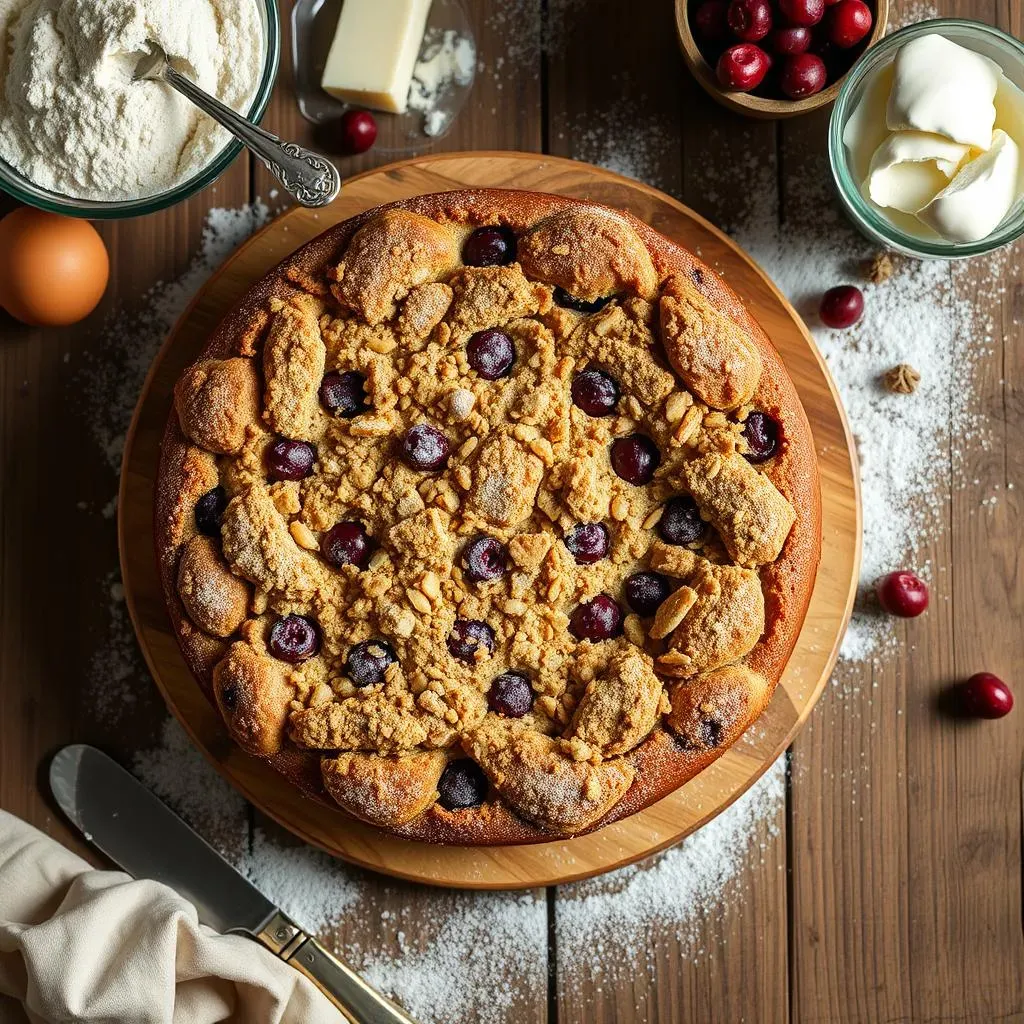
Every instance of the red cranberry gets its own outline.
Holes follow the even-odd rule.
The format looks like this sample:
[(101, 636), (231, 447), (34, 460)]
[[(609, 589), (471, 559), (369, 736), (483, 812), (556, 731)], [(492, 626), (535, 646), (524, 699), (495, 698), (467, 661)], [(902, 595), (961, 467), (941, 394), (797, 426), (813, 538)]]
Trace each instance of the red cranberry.
[(268, 648), (274, 657), (291, 664), (298, 664), (307, 660), (319, 652), (321, 642), (319, 629), (316, 623), (308, 617), (296, 614), (290, 614), (277, 620), (271, 628), (268, 641)]
[(388, 642), (382, 639), (372, 639), (357, 643), (349, 651), (345, 665), (345, 673), (353, 684), (359, 688), (384, 683), (387, 666), (397, 663), (397, 656)]
[(824, 293), (820, 306), (820, 318), (826, 326), (837, 329), (848, 328), (861, 319), (864, 308), (864, 298), (859, 288), (851, 285), (842, 285), (831, 288)]
[(474, 230), (467, 238), (462, 247), (462, 261), (468, 266), (479, 267), (507, 265), (513, 262), (516, 256), (516, 238), (510, 228), (498, 226), (486, 226)]
[(702, 41), (712, 43), (724, 41), (728, 34), (728, 24), (727, 19), (728, 3), (724, 0), (704, 0), (695, 10), (693, 14), (693, 25), (695, 33)]
[(320, 401), (329, 412), (344, 418), (351, 418), (364, 412), (368, 409), (364, 387), (366, 380), (365, 376), (357, 371), (347, 371), (343, 372), (331, 371), (323, 377), (319, 390)]
[(830, 9), (826, 26), (828, 39), (840, 48), (847, 49), (856, 45), (870, 32), (873, 21), (870, 8), (861, 0), (841, 0)]
[(699, 509), (693, 498), (688, 495), (681, 495), (672, 498), (665, 504), (662, 515), (657, 525), (657, 531), (662, 540), (672, 545), (685, 545), (697, 542), (704, 536), (706, 524), (700, 515)]
[(498, 329), (486, 329), (473, 334), (467, 345), (467, 358), (470, 365), (483, 379), (493, 381), (508, 375), (515, 360), (515, 351), (512, 340), (507, 333)]
[(735, 36), (744, 42), (757, 42), (767, 35), (772, 25), (772, 11), (768, 0), (731, 0), (728, 9), (727, 18), (729, 27)]
[(351, 564), (365, 570), (374, 547), (373, 542), (362, 524), (354, 521), (344, 521), (336, 524), (321, 539), (321, 554), (332, 565), (338, 567)]
[(809, 28), (800, 26), (775, 28), (768, 37), (768, 45), (773, 52), (782, 56), (790, 56), (806, 52), (811, 46), (812, 34)]
[(783, 93), (790, 99), (801, 99), (815, 94), (823, 88), (827, 80), (827, 74), (825, 64), (821, 57), (810, 53), (801, 53), (786, 58), (782, 66), (779, 84)]
[(910, 571), (896, 571), (883, 576), (876, 582), (875, 589), (882, 608), (890, 614), (901, 617), (916, 617), (925, 611), (929, 602), (929, 593), (926, 583)]
[(442, 469), (447, 465), (451, 450), (449, 441), (442, 431), (428, 424), (417, 424), (409, 429), (402, 438), (400, 449), (401, 458), (412, 469), (431, 471)]
[(487, 779), (482, 769), (471, 759), (465, 758), (452, 761), (445, 768), (438, 783), (438, 802), (448, 811), (478, 806), (484, 802), (488, 788)]
[(610, 302), (613, 296), (602, 297), (592, 300), (587, 300), (573, 296), (557, 285), (553, 293), (554, 302), (558, 305), (582, 313), (588, 314), (597, 312)]
[(272, 444), (267, 457), (269, 473), (273, 479), (281, 481), (296, 481), (304, 479), (312, 472), (316, 457), (316, 449), (309, 442), (279, 439)]
[(506, 717), (521, 718), (532, 710), (534, 694), (529, 679), (520, 672), (507, 672), (497, 677), (492, 683), (487, 696), (487, 703), (491, 710)]
[(447, 648), (452, 656), (464, 662), (471, 664), (476, 663), (476, 653), (481, 650), (488, 656), (493, 653), (495, 645), (495, 635), (493, 629), (486, 623), (480, 620), (456, 619), (447, 641)]
[(779, 445), (780, 431), (778, 421), (763, 412), (756, 410), (749, 412), (743, 426), (743, 436), (748, 449), (744, 456), (752, 463), (761, 463), (774, 455)]
[(339, 119), (339, 134), (343, 152), (354, 155), (367, 151), (375, 142), (378, 130), (376, 122), (372, 114), (364, 110), (348, 110)]
[(770, 60), (764, 50), (752, 43), (742, 43), (731, 47), (723, 52), (718, 61), (716, 68), (717, 79), (724, 88), (735, 91), (746, 92), (756, 88), (763, 80), (770, 66)]
[(465, 548), (463, 557), (466, 574), (472, 582), (491, 582), (501, 577), (508, 571), (507, 554), (505, 547), (495, 537), (481, 536), (470, 542)]
[(580, 640), (595, 642), (611, 639), (621, 634), (623, 617), (621, 609), (617, 602), (607, 595), (602, 594), (576, 607), (570, 618), (569, 629), (573, 636)]
[(1013, 695), (1006, 683), (992, 673), (982, 672), (971, 676), (960, 688), (960, 696), (964, 712), (973, 717), (992, 719), (1000, 718), (1011, 712), (1013, 705)]
[(822, 20), (825, 9), (825, 0), (778, 0), (778, 7), (790, 25), (808, 27), (815, 25)]
[(620, 390), (614, 379), (604, 371), (596, 368), (589, 368), (574, 376), (571, 386), (571, 395), (574, 404), (589, 416), (600, 417), (612, 414), (620, 397)]
[(200, 533), (213, 538), (220, 537), (222, 517), (228, 503), (227, 493), (223, 487), (217, 486), (200, 497), (195, 505), (194, 516), (196, 526)]
[(659, 573), (648, 571), (642, 571), (629, 575), (624, 582), (624, 590), (626, 601), (633, 612), (643, 617), (653, 616), (671, 593), (671, 585), (668, 579)]
[(634, 434), (627, 437), (617, 439), (612, 443), (610, 456), (612, 466), (616, 474), (627, 482), (637, 486), (645, 485), (650, 481), (659, 465), (661, 460), (660, 454), (654, 442), (647, 436), (640, 434)]
[(607, 556), (610, 544), (608, 528), (602, 523), (580, 524), (573, 528), (566, 536), (564, 542), (567, 548), (578, 564), (592, 564)]

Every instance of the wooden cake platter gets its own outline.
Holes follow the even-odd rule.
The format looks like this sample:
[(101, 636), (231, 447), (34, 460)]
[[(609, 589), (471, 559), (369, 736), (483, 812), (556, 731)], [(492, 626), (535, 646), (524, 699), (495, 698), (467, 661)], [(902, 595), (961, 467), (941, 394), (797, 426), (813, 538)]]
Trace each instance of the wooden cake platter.
[[(119, 507), (119, 544), (127, 601), (143, 653), (166, 702), (207, 758), (250, 802), (304, 840), (363, 867), (423, 883), (472, 888), (525, 888), (577, 880), (621, 867), (670, 846), (716, 815), (747, 790), (787, 747), (809, 715), (832, 670), (853, 603), (859, 570), (862, 523), (853, 441), (833, 382), (801, 318), (766, 276), (734, 242), (684, 205), (652, 188), (584, 163), (532, 154), (474, 153), (433, 155), (390, 165), (345, 181), (340, 197), (326, 210), (290, 209), (245, 243), (205, 285), (167, 338), (147, 378), (129, 431), (122, 470)], [(301, 795), (264, 763), (243, 753), (228, 738), (218, 715), (183, 661), (167, 616), (154, 553), (153, 496), (159, 442), (171, 405), (172, 386), (184, 367), (194, 360), (211, 330), (252, 284), (297, 247), (337, 222), (377, 205), (425, 193), (478, 186), (528, 189), (590, 199), (626, 210), (692, 250), (723, 275), (773, 340), (794, 380), (811, 423), (821, 471), (823, 531), (821, 566), (798, 644), (767, 711), (735, 746), (686, 785), (643, 811), (584, 837), (523, 846), (461, 848), (410, 842), (390, 836)]]

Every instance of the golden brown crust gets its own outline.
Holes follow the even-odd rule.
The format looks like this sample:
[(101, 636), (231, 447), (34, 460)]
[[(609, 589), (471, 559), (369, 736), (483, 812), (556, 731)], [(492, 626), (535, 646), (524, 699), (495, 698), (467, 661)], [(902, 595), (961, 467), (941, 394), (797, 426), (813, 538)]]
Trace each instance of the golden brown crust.
[(199, 627), (216, 637), (226, 638), (236, 631), (247, 617), (249, 604), (249, 589), (244, 582), (232, 574), (223, 560), (216, 544), (211, 538), (197, 534), (185, 545), (179, 565), (177, 581), (178, 594), (187, 613)]
[(220, 454), (234, 453), (245, 443), (248, 430), (259, 421), (259, 380), (251, 360), (239, 357), (222, 360), (204, 360), (189, 368), (176, 384), (174, 392), (176, 410), (184, 433), (199, 447)]
[(428, 809), (437, 798), (437, 784), (447, 761), (446, 755), (439, 751), (420, 751), (407, 754), (384, 757), (378, 755), (350, 752), (322, 759), (321, 766), (324, 785), (328, 793), (344, 810), (363, 821), (385, 828), (394, 828), (404, 825)]
[(701, 753), (727, 749), (732, 745), (766, 706), (771, 689), (764, 678), (741, 664), (723, 667), (675, 685), (671, 691), (671, 710), (665, 720), (686, 749)]
[(294, 696), (294, 688), (288, 683), (284, 663), (259, 652), (247, 643), (242, 641), (232, 644), (226, 655), (213, 669), (213, 689), (218, 707), (233, 739), (248, 752), (258, 755), (274, 755), (281, 749), (290, 703)]

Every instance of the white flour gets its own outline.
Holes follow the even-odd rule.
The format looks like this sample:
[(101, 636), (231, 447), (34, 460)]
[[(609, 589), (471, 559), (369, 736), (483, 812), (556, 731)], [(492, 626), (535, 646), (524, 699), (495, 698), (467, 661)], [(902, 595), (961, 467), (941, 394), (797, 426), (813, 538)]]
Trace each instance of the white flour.
[(426, 34), (413, 74), (407, 103), (411, 109), (424, 115), (423, 130), (426, 135), (434, 137), (443, 134), (450, 124), (456, 111), (445, 104), (454, 86), (468, 86), (473, 80), (476, 62), (476, 51), (472, 39), (449, 29), (442, 32), (433, 28)]
[(234, 109), (245, 110), (260, 77), (263, 54), (262, 23), (254, 0), (89, 0), (0, 0), (0, 156), (41, 187), (76, 197), (100, 200), (133, 199), (160, 192), (194, 175), (227, 143), (227, 133), (171, 88), (156, 82), (132, 82), (132, 73), (149, 37), (157, 40), (174, 59), (177, 68)]

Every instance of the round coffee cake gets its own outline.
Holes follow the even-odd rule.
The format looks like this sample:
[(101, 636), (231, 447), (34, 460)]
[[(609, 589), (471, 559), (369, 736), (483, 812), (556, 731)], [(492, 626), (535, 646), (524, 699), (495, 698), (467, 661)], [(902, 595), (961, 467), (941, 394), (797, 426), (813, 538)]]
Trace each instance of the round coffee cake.
[(594, 204), (535, 193), (477, 189), (426, 196), (374, 210), (333, 228), (297, 251), (251, 289), (178, 382), (162, 449), (154, 527), (167, 603), (184, 655), (240, 747), (270, 762), (306, 794), (406, 837), (463, 845), (532, 842), (586, 832), (632, 813), (679, 787), (733, 744), (766, 707), (803, 624), (820, 553), (820, 499), (813, 440), (797, 394), (769, 340), (724, 282), (687, 250), (629, 216)]

